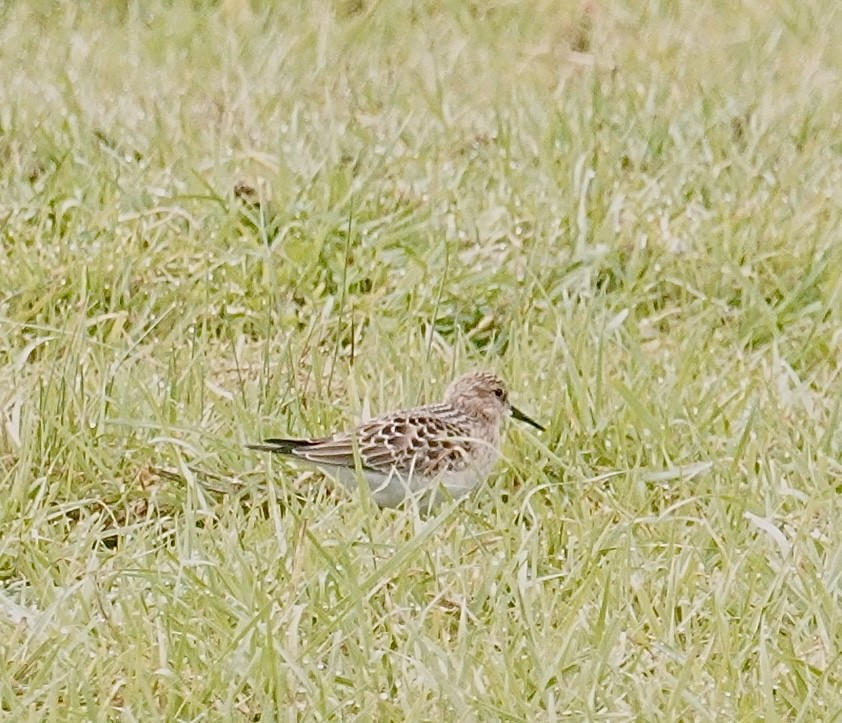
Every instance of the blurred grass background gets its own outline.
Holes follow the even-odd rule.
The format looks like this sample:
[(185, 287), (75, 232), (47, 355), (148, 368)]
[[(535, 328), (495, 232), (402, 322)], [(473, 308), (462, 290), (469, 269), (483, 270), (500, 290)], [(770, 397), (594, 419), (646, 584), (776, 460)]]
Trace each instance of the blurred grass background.
[[(839, 375), (842, 362), (841, 10), (829, 0), (742, 2), (426, 2), (154, 2), (0, 2), (0, 710), (14, 720), (149, 719), (579, 720), (833, 720), (842, 706)], [(426, 522), (407, 512), (380, 512), (312, 473), (242, 450), (263, 434), (320, 434), (366, 415), (437, 398), (456, 371), (491, 367), (507, 378), (517, 403), (549, 426), (542, 436), (513, 427), (498, 476), (470, 499)]]

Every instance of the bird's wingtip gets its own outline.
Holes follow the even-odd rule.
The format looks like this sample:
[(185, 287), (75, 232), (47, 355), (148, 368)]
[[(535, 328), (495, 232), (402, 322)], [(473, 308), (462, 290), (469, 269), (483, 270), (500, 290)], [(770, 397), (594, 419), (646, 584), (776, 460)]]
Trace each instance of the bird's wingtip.
[(289, 454), (301, 447), (307, 446), (310, 443), (306, 440), (276, 438), (269, 438), (260, 443), (250, 443), (245, 445), (246, 448), (251, 450), (284, 454)]
[(275, 447), (267, 444), (257, 443), (248, 443), (244, 445), (246, 449), (257, 451), (264, 451), (271, 452), (275, 451)]

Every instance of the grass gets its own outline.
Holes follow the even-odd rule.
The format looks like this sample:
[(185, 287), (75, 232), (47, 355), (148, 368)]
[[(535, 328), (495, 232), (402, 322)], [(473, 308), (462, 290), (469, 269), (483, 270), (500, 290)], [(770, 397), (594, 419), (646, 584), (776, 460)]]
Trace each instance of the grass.
[[(244, 2), (176, 2), (0, 3), (0, 711), (13, 720), (837, 720), (842, 706), (842, 578), (840, 376), (842, 365), (841, 14), (833, 0), (721, 2), (341, 2), (259, 9)], [(242, 449), (265, 434), (324, 432), (370, 413), (436, 398), (455, 371), (491, 367), (507, 378), (517, 403), (549, 426), (540, 436), (512, 425), (499, 473), (477, 494), (425, 521), (406, 511), (379, 511), (315, 474)]]

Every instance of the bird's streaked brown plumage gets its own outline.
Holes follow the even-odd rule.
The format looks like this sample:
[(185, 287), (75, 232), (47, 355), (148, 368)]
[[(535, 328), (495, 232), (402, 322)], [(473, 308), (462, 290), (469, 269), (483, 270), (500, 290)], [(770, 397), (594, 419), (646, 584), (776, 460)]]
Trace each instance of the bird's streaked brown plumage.
[(358, 456), (362, 471), (372, 490), (375, 501), (382, 506), (396, 506), (409, 494), (427, 491), (440, 482), (454, 498), (464, 495), (487, 477), (498, 457), (502, 423), (508, 413), (542, 430), (540, 425), (509, 404), (505, 384), (491, 372), (471, 372), (456, 379), (448, 388), (443, 402), (385, 414), (360, 425), (352, 430), (316, 439), (271, 438), (249, 448), (295, 457), (314, 464), (349, 487), (356, 486), (355, 464)]

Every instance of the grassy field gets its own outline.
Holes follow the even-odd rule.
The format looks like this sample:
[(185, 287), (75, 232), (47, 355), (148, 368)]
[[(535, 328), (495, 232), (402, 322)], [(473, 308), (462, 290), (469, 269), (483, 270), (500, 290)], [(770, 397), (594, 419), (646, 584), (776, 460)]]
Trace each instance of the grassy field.
[[(842, 226), (842, 10), (834, 0), (558, 2), (554, 0), (280, 3), (270, 11), (241, 2), (33, 2), (0, 2), (0, 717), (11, 720), (308, 720), (433, 721), (644, 720), (839, 721), (842, 710)], [(549, 427), (544, 434), (511, 424), (501, 464), (487, 487), (425, 521), (409, 511), (380, 511), (317, 474), (242, 448), (265, 435), (321, 433), (387, 409), (436, 399), (454, 374), (475, 367), (494, 369), (509, 382), (515, 402)]]

